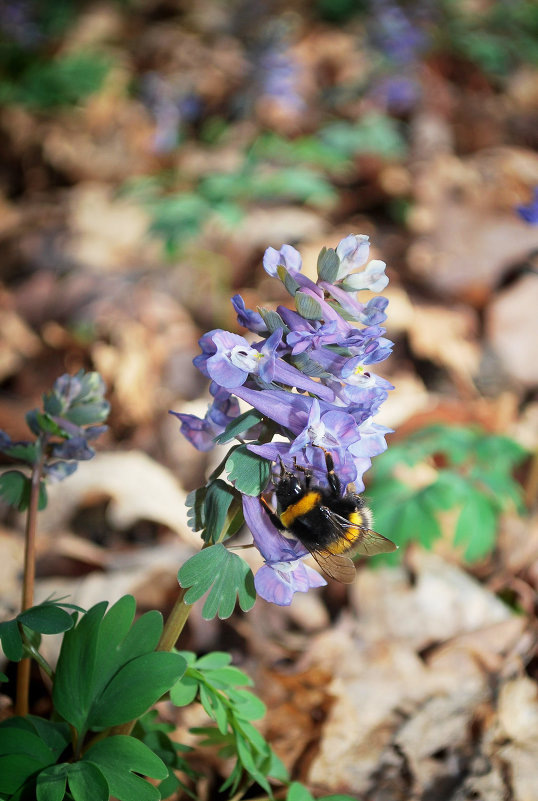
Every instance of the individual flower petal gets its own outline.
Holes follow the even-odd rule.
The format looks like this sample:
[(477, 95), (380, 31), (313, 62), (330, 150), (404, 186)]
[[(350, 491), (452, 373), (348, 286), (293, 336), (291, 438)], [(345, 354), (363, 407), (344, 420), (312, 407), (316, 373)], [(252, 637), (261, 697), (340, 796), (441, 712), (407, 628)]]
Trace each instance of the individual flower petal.
[(368, 289), (374, 292), (381, 292), (387, 285), (390, 279), (385, 275), (386, 263), (380, 260), (371, 260), (364, 271), (348, 275), (341, 287), (347, 291), (356, 291)]
[(356, 235), (350, 234), (338, 243), (336, 252), (340, 259), (340, 266), (337, 275), (337, 280), (340, 280), (353, 271), (361, 267), (367, 262), (370, 248), (369, 237), (366, 235)]
[(265, 332), (267, 328), (260, 314), (250, 309), (246, 308), (245, 303), (241, 295), (237, 294), (230, 299), (237, 314), (237, 319), (240, 325), (255, 333)]
[(308, 553), (307, 549), (295, 539), (289, 539), (274, 527), (267, 513), (263, 507), (258, 497), (243, 495), (242, 500), (245, 521), (253, 536), (254, 543), (266, 562), (273, 563), (288, 561), (293, 561)]
[(296, 273), (300, 271), (302, 266), (302, 259), (300, 253), (290, 245), (284, 244), (278, 252), (275, 248), (270, 247), (266, 249), (263, 259), (263, 265), (266, 272), (273, 277), (278, 277), (277, 270), (278, 266), (283, 265), (290, 273)]
[(217, 351), (207, 359), (206, 366), (207, 372), (210, 378), (221, 386), (230, 389), (240, 386), (244, 383), (251, 371), (256, 369), (259, 353), (253, 349), (243, 337), (229, 332), (220, 330), (213, 333), (212, 338), (213, 343)]
[(173, 415), (179, 419), (181, 423), (180, 430), (181, 434), (186, 437), (197, 450), (204, 452), (211, 450), (214, 446), (214, 438), (216, 434), (214, 426), (206, 419), (202, 419), (194, 415), (170, 411), (169, 413)]
[(94, 456), (95, 452), (87, 443), (86, 438), (82, 436), (77, 436), (63, 441), (62, 443), (56, 443), (52, 446), (51, 451), (53, 457), (68, 460), (89, 460)]
[(266, 601), (282, 606), (287, 606), (291, 604), (295, 592), (306, 592), (312, 588), (324, 586), (328, 583), (318, 572), (306, 565), (300, 560), (292, 562), (283, 562), (263, 565), (257, 572), (254, 579), (255, 588), (258, 595)]

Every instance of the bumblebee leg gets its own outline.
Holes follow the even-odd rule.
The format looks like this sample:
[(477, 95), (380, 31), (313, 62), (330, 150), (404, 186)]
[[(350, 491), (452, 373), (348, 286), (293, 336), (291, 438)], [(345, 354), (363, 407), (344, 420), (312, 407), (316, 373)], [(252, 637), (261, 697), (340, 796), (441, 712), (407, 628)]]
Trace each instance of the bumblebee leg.
[(305, 488), (307, 491), (310, 487), (312, 476), (312, 471), (309, 469), (297, 464), (296, 456), (294, 459), (294, 464), (295, 470), (303, 473), (305, 477)]
[(334, 467), (334, 463), (332, 455), (330, 452), (321, 446), (316, 446), (322, 449), (325, 456), (325, 460), (329, 484), (334, 493), (340, 496), (341, 494), (341, 484), (340, 480), (335, 472)]
[(280, 519), (270, 506), (269, 504), (263, 496), (261, 496), (260, 500), (271, 521), (275, 527), (279, 530), (284, 530), (284, 527)]

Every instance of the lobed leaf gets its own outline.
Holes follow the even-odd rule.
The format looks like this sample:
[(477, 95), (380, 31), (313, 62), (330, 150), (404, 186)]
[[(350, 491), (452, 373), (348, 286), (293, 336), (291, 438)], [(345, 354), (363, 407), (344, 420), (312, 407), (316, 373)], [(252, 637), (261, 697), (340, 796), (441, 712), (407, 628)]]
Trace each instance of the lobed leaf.
[(168, 770), (164, 762), (145, 745), (133, 737), (121, 735), (116, 735), (97, 742), (89, 748), (81, 760), (96, 765), (104, 776), (108, 784), (110, 793), (121, 801), (159, 801), (161, 796), (157, 788), (135, 774), (139, 773), (154, 779), (165, 779), (168, 775)]
[(222, 620), (232, 615), (237, 595), (241, 609), (248, 611), (255, 603), (255, 592), (252, 572), (244, 560), (228, 550), (220, 543), (204, 549), (187, 561), (179, 570), (178, 579), (181, 586), (188, 589), (185, 598), (185, 603), (193, 603), (210, 590), (201, 615), (208, 620), (218, 615)]
[(259, 496), (265, 488), (269, 480), (271, 469), (271, 465), (269, 461), (249, 451), (246, 445), (242, 445), (233, 450), (226, 461), (225, 468), (227, 470), (229, 479), (238, 491), (249, 496)]

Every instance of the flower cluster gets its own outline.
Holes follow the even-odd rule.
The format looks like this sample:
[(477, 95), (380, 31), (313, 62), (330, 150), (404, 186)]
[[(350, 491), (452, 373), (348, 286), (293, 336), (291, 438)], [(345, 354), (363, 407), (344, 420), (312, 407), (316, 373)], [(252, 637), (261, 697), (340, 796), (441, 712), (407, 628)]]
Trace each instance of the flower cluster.
[[(318, 278), (315, 282), (301, 272), (301, 256), (295, 248), (285, 244), (279, 251), (268, 247), (263, 260), (265, 271), (282, 282), (294, 300), (294, 309), (279, 305), (276, 311), (260, 308), (256, 312), (247, 308), (238, 294), (232, 300), (239, 324), (252, 333), (248, 338), (216, 328), (200, 338), (201, 353), (193, 362), (210, 381), (213, 400), (204, 419), (174, 412), (181, 422), (181, 431), (199, 450), (207, 450), (228, 425), (233, 425), (239, 413), (238, 398), (257, 411), (256, 425), (241, 432), (241, 441), (248, 441), (248, 452), (292, 471), (298, 467), (310, 471), (319, 485), (328, 483), (323, 449), (330, 450), (342, 487), (353, 481), (358, 492), (364, 490), (363, 473), (370, 467), (372, 457), (385, 450), (387, 428), (372, 421), (392, 385), (372, 370), (390, 354), (392, 343), (384, 337), (387, 300), (379, 295), (365, 303), (356, 296), (360, 290), (382, 291), (388, 282), (383, 261), (369, 259), (369, 238), (364, 235), (349, 235), (334, 249), (323, 249), (318, 259)], [(301, 561), (308, 551), (301, 544), (277, 531), (258, 498), (262, 489), (242, 494), (243, 514), (265, 563), (255, 577), (256, 592), (265, 599), (282, 605), (290, 603), (294, 592), (325, 584), (325, 579)]]
[[(109, 403), (104, 399), (105, 385), (99, 373), (86, 373), (82, 370), (74, 376), (65, 374), (55, 381), (52, 391), (44, 395), (43, 412), (35, 408), (26, 415), (27, 425), (45, 449), (45, 457), (43, 465), (43, 476), (52, 483), (62, 480), (77, 470), (78, 462), (93, 458), (95, 452), (89, 444), (107, 430), (107, 425), (100, 425), (107, 417), (109, 410)], [(30, 441), (13, 441), (6, 432), (0, 430), (0, 451), (6, 455), (30, 465), (34, 463), (39, 454), (35, 443)]]

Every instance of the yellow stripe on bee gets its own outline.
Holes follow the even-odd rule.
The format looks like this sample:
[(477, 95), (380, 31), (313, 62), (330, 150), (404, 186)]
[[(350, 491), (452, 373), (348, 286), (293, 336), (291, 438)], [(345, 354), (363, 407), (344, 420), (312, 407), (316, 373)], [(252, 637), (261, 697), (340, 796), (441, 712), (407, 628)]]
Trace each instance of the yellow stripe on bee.
[(344, 553), (351, 549), (361, 535), (362, 531), (358, 526), (364, 526), (364, 518), (360, 511), (356, 511), (348, 514), (348, 521), (354, 525), (342, 532), (341, 536), (336, 540), (327, 545), (326, 550), (335, 555)]
[(321, 493), (310, 491), (295, 503), (290, 505), (285, 511), (281, 513), (280, 518), (282, 524), (285, 528), (289, 528), (297, 518), (307, 514), (318, 505), (321, 499)]

